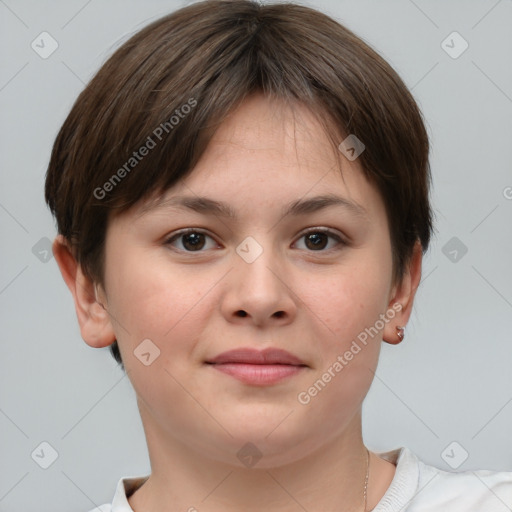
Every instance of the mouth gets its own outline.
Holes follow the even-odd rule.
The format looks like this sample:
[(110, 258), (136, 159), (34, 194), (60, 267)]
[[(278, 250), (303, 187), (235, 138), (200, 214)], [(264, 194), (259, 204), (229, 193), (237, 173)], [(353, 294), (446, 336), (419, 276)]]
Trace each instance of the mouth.
[(214, 369), (237, 379), (246, 384), (260, 386), (272, 385), (303, 372), (309, 366), (296, 356), (286, 351), (279, 349), (256, 350), (247, 348), (249, 349), (237, 349), (222, 353), (212, 359), (206, 361), (206, 365), (211, 365)]

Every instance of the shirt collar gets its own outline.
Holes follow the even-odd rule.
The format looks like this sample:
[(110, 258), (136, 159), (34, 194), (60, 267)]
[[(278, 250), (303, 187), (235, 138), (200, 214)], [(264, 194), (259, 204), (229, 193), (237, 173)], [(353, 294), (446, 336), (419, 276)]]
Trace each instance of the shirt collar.
[(146, 482), (150, 475), (145, 476), (134, 476), (122, 477), (117, 484), (116, 491), (113, 499), (111, 512), (133, 512), (133, 509), (129, 506), (128, 497)]
[[(401, 510), (412, 498), (418, 486), (419, 476), (418, 458), (407, 447), (401, 447), (385, 452), (375, 452), (380, 457), (392, 463), (396, 466), (395, 474), (391, 483), (388, 489), (373, 512), (390, 512), (396, 510)], [(129, 496), (133, 493), (146, 482), (150, 475), (145, 476), (132, 476), (122, 477), (117, 484), (116, 491), (113, 499), (111, 512), (133, 512), (128, 501)]]

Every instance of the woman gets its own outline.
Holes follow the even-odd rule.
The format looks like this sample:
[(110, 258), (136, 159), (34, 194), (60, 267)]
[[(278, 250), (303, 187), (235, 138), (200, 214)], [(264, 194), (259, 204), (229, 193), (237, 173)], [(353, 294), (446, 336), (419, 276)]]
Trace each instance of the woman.
[(79, 97), (56, 139), (47, 175), (46, 198), (60, 229), (52, 250), (73, 296), (84, 341), (95, 348), (109, 346), (134, 386), (149, 449), (151, 476), (121, 478), (112, 503), (102, 506), (102, 511), (294, 511), (505, 510), (512, 505), (512, 473), (486, 471), (452, 474), (424, 464), (407, 447), (380, 454), (367, 451), (361, 435), (361, 408), (377, 367), (381, 341), (394, 344), (402, 342), (421, 275), (421, 263), (432, 233), (428, 139), (420, 110), (399, 76), (377, 53), (346, 28), (315, 10), (292, 4), (262, 5), (246, 0), (196, 2), (157, 21), (137, 33), (109, 59)]

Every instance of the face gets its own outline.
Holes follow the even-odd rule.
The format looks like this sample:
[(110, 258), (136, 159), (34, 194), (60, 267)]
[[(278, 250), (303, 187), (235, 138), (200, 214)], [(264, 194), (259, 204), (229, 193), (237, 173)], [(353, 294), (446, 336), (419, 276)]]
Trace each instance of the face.
[[(368, 391), (378, 359), (383, 329), (394, 303), (391, 248), (386, 212), (378, 191), (364, 178), (357, 162), (342, 158), (342, 171), (325, 134), (309, 112), (300, 108), (294, 113), (260, 96), (251, 97), (223, 123), (192, 173), (165, 194), (162, 204), (141, 204), (111, 222), (107, 231), (104, 296), (127, 372), (137, 394), (148, 442), (158, 439), (159, 446), (185, 446), (219, 461), (241, 465), (236, 453), (249, 441), (263, 453), (259, 468), (291, 462), (311, 453), (344, 433), (357, 430), (362, 401)], [(294, 356), (297, 360), (266, 359), (258, 352), (278, 348)], [(222, 353), (245, 348), (267, 365), (250, 365), (248, 351), (216, 360)], [(225, 209), (212, 209), (215, 203), (225, 205)]]

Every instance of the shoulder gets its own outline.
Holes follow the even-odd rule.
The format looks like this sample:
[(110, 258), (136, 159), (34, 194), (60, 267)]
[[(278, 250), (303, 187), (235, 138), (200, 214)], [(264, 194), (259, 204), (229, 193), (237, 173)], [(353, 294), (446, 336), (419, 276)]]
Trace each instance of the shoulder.
[(396, 471), (392, 483), (381, 501), (373, 512), (393, 512), (397, 511), (418, 512), (510, 512), (512, 508), (512, 472), (503, 472), (484, 470), (453, 472), (443, 470), (423, 462), (409, 449), (403, 447), (378, 455), (396, 464)]
[[(428, 506), (427, 510), (433, 509), (441, 510), (465, 511), (469, 512), (473, 511), (506, 512), (512, 510), (512, 472), (503, 472), (484, 470), (478, 470), (458, 472), (451, 472), (442, 470), (419, 461), (419, 487), (417, 495), (418, 506), (425, 502)], [(417, 510), (422, 510), (421, 505)]]

